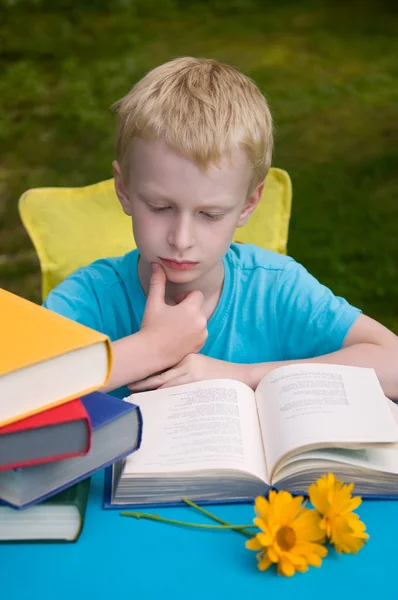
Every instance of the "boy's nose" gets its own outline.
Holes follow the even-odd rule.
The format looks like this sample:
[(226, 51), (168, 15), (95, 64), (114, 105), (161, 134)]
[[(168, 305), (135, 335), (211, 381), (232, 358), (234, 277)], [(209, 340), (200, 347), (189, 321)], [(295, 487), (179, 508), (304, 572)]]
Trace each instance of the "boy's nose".
[(168, 243), (172, 246), (177, 250), (181, 252), (193, 246), (194, 240), (193, 224), (188, 216), (181, 215), (176, 218), (173, 223), (169, 231), (168, 239)]

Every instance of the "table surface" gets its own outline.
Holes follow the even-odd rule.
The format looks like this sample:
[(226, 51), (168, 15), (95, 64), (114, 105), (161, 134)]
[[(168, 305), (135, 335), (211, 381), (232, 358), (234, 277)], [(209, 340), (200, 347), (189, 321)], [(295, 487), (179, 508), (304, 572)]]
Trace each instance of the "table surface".
[[(346, 598), (374, 598), (381, 593), (392, 599), (398, 596), (396, 577), (398, 561), (398, 501), (365, 500), (358, 511), (370, 535), (370, 540), (358, 555), (339, 556), (332, 550), (324, 560), (321, 568), (312, 568), (306, 573), (289, 578), (277, 576), (274, 570), (260, 573), (256, 565), (255, 553), (244, 548), (245, 537), (233, 532), (214, 532), (195, 530), (158, 523), (121, 517), (118, 510), (103, 510), (103, 472), (92, 477), (89, 502), (84, 530), (76, 544), (0, 544), (0, 580), (1, 598), (13, 600), (48, 598), (60, 600), (140, 598), (183, 598), (188, 600), (230, 597), (247, 597), (259, 598), (266, 594), (282, 594), (281, 599), (292, 593), (293, 599), (328, 598), (336, 599), (336, 594)], [(250, 523), (253, 517), (253, 507), (249, 505), (210, 506), (212, 512), (232, 523)], [(206, 523), (210, 521), (190, 508), (164, 508), (147, 510), (169, 518)]]

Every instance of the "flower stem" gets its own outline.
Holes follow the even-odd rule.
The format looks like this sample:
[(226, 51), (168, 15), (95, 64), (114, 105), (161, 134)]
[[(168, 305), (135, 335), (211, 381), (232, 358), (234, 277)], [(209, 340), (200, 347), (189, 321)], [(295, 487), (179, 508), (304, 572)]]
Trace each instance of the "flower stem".
[[(199, 506), (187, 498), (182, 498), (182, 501), (186, 503), (186, 504), (200, 512), (204, 515), (221, 524), (227, 526), (231, 527), (230, 523), (227, 522), (208, 511)], [(251, 538), (254, 534), (249, 532), (244, 529), (237, 529), (236, 532), (246, 537)], [(253, 525), (249, 526), (253, 528)]]
[(241, 530), (249, 528), (253, 528), (257, 526), (251, 524), (245, 525), (211, 525), (190, 523), (161, 517), (155, 514), (150, 514), (138, 512), (121, 512), (120, 515), (140, 519), (140, 518), (150, 520), (171, 524), (182, 526), (205, 529), (218, 530)]

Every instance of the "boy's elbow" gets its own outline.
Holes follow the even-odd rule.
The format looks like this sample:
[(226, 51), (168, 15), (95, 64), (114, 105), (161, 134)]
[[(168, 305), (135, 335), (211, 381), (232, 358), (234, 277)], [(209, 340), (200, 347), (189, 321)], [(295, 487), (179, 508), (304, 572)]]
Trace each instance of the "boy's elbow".
[(360, 315), (351, 327), (344, 342), (343, 347), (347, 347), (359, 344), (373, 344), (382, 348), (387, 352), (397, 355), (398, 351), (398, 337), (390, 330), (375, 320), (365, 315)]
[(355, 346), (359, 346), (360, 355), (355, 356), (358, 365), (373, 367), (377, 374), (386, 396), (392, 400), (398, 401), (398, 337), (391, 331), (376, 321), (364, 315), (360, 315), (357, 320), (352, 326), (346, 337), (343, 347), (347, 348)]

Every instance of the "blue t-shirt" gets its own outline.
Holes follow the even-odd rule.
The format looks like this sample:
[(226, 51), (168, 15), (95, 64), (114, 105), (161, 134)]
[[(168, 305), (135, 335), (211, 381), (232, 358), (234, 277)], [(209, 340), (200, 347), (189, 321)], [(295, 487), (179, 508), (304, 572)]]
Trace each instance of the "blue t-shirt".
[[(342, 298), (336, 296), (307, 272), (305, 268), (291, 258), (250, 245), (232, 244), (223, 260), (225, 272), (224, 282), (220, 300), (208, 324), (208, 338), (200, 353), (211, 357), (237, 363), (252, 363), (309, 358), (329, 353), (340, 349), (348, 330), (361, 312)], [(56, 312), (106, 334), (114, 341), (139, 331), (145, 307), (146, 298), (140, 283), (138, 273), (139, 250), (134, 250), (121, 257), (102, 259), (76, 271), (53, 290), (43, 305)], [(125, 387), (115, 395), (123, 395), (126, 391)]]

